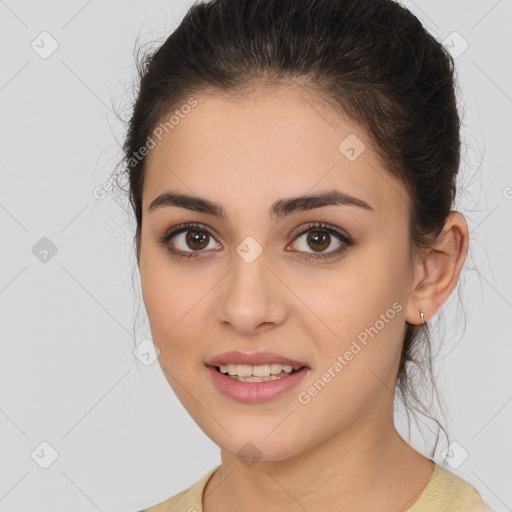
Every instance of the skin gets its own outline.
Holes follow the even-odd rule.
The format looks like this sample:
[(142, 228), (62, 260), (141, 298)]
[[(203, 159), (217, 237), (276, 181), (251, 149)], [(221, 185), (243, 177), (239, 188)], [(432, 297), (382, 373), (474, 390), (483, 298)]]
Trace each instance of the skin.
[[(203, 502), (204, 512), (244, 510), (328, 510), (336, 502), (336, 510), (396, 512), (411, 507), (429, 481), (435, 465), (419, 453), (399, 436), (393, 423), (392, 406), (405, 323), (421, 324), (420, 308), (428, 322), (454, 289), (467, 252), (468, 230), (463, 216), (452, 211), (437, 245), (432, 250), (411, 253), (407, 233), (410, 199), (404, 186), (387, 171), (372, 148), (369, 137), (348, 120), (330, 110), (319, 98), (295, 87), (255, 88), (242, 96), (197, 95), (198, 105), (148, 153), (144, 190), (142, 230), (137, 240), (143, 297), (162, 370), (182, 404), (205, 433), (221, 448), (222, 468), (208, 481)], [(270, 350), (307, 363), (311, 370), (297, 387), (270, 401), (254, 404), (241, 403), (225, 396), (214, 385), (204, 363), (214, 355), (230, 350), (253, 352)], [(335, 189), (368, 202), (374, 211), (348, 205), (334, 205), (293, 213), (276, 222), (267, 212), (277, 199)], [(307, 405), (298, 401), (299, 392), (308, 390), (366, 328), (373, 325), (397, 301), (402, 307), (367, 344)], [(174, 257), (157, 237), (184, 222), (200, 222), (211, 235), (196, 259)], [(227, 223), (211, 215), (173, 206), (147, 211), (154, 198), (168, 191), (197, 195), (220, 203), (230, 216)], [(342, 243), (332, 234), (318, 252), (305, 235), (295, 239), (295, 233), (315, 222), (323, 222), (344, 231), (355, 243), (333, 257), (308, 261), (304, 255), (333, 253)], [(349, 134), (355, 134), (367, 147), (354, 162), (337, 149)], [(249, 265), (235, 250), (250, 235), (262, 247), (262, 254)], [(183, 234), (177, 236), (167, 245), (191, 254)], [(250, 442), (259, 450), (253, 461), (246, 445)]]

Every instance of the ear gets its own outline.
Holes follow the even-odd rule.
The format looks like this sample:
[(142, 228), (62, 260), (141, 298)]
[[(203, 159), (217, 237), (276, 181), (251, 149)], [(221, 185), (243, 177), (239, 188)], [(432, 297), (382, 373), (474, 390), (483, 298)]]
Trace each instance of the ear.
[(407, 301), (405, 319), (408, 324), (421, 325), (420, 309), (424, 314), (424, 322), (432, 318), (454, 289), (457, 283), (460, 272), (467, 256), (469, 239), (468, 227), (464, 216), (456, 212), (450, 212), (445, 223), (443, 230), (432, 247), (424, 252), (414, 267), (414, 277), (412, 290)]

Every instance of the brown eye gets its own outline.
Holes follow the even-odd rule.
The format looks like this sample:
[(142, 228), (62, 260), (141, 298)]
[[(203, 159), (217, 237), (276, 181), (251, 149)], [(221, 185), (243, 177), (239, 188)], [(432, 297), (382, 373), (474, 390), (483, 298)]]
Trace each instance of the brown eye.
[(312, 249), (321, 251), (329, 247), (330, 243), (330, 234), (320, 231), (309, 231), (307, 238), (307, 242)]
[(184, 257), (193, 257), (198, 253), (205, 252), (205, 249), (220, 248), (220, 244), (214, 245), (215, 238), (204, 228), (199, 224), (193, 223), (179, 226), (174, 228), (159, 238), (159, 242), (167, 247), (173, 254)]
[[(208, 244), (209, 235), (202, 231), (188, 231), (185, 237), (186, 244), (193, 250), (200, 250), (205, 248)], [(206, 240), (206, 245), (205, 243)]]
[[(298, 249), (298, 252), (307, 253), (303, 257), (306, 259), (325, 258), (337, 255), (349, 247), (354, 245), (353, 240), (343, 233), (334, 228), (322, 223), (317, 223), (301, 231), (294, 239), (294, 244), (297, 243)], [(324, 251), (333, 245), (334, 241), (334, 250), (329, 251), (324, 253)], [(296, 241), (300, 241), (301, 238), (305, 238), (303, 241), (298, 243)]]

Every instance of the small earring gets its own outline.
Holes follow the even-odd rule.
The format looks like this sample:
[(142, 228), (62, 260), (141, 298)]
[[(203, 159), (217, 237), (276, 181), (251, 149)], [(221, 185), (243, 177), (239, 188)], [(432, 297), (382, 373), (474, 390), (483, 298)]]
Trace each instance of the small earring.
[(420, 315), (423, 326), (425, 323), (424, 319), (424, 315), (423, 311), (420, 310)]

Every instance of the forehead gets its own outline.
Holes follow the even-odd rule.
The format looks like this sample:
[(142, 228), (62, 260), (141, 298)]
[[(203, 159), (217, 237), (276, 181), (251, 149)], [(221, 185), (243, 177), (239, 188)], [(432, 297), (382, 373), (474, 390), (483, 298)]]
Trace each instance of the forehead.
[(317, 97), (294, 87), (257, 88), (245, 94), (229, 95), (207, 94), (195, 95), (196, 106), (180, 116), (177, 124), (164, 132), (149, 153), (146, 161), (143, 200), (144, 211), (157, 195), (169, 189), (185, 193), (196, 193), (227, 205), (245, 203), (245, 209), (251, 200), (255, 203), (270, 203), (277, 198), (326, 189), (337, 189), (383, 208), (388, 203), (396, 208), (407, 198), (402, 185), (385, 169), (372, 147), (372, 141), (355, 124), (330, 108)]

